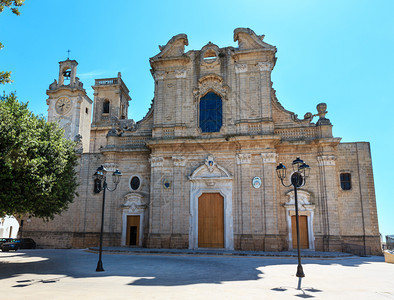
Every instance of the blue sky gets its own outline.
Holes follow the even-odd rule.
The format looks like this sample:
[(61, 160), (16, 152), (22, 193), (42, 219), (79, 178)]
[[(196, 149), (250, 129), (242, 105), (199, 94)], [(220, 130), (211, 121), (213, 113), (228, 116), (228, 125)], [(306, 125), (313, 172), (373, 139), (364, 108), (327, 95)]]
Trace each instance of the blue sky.
[(210, 41), (221, 47), (236, 46), (233, 40), (233, 30), (238, 27), (249, 27), (259, 35), (265, 34), (264, 41), (277, 47), (277, 63), (271, 76), (279, 100), (285, 108), (296, 113), (301, 117), (308, 111), (316, 114), (316, 105), (321, 102), (327, 102), (328, 117), (332, 121), (334, 137), (342, 137), (342, 142), (369, 141), (371, 145), (380, 230), (383, 235), (394, 234), (394, 199), (391, 186), (394, 182), (394, 124), (391, 118), (394, 96), (394, 1), (337, 0), (325, 1), (229, 1), (120, 1), (113, 2), (97, 0), (39, 1), (27, 0), (18, 17), (5, 10), (0, 16), (0, 41), (6, 46), (0, 53), (0, 70), (11, 70), (14, 83), (0, 87), (5, 92), (15, 91), (21, 100), (29, 103), (30, 109), (37, 114), (47, 115), (46, 90), (58, 75), (58, 62), (67, 58), (66, 50), (71, 49), (70, 58), (79, 61), (78, 74), (92, 100), (92, 86), (95, 78), (116, 77), (119, 70), (133, 100), (130, 104), (129, 117), (138, 121), (147, 113), (153, 94), (153, 80), (150, 73), (149, 58), (159, 53), (158, 45), (164, 45), (174, 34), (187, 33), (190, 45), (185, 50), (200, 49)]

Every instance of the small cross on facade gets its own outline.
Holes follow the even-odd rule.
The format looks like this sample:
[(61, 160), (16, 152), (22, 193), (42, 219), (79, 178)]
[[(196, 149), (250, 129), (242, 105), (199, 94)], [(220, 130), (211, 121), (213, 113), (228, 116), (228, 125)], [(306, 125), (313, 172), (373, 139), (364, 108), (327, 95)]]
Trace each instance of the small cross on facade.
[(71, 51), (72, 50), (69, 50), (65, 51), (69, 54), (68, 55), (67, 59), (69, 59), (69, 55)]

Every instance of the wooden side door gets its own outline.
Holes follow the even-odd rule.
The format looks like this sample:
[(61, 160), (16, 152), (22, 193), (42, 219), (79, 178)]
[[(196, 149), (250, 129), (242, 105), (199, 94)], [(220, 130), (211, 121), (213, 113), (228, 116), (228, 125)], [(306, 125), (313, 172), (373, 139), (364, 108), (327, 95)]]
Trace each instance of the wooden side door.
[[(300, 242), (300, 248), (303, 249), (309, 249), (308, 228), (307, 220), (307, 216), (299, 216), (299, 222)], [(292, 216), (291, 218), (292, 228), (292, 239), (293, 249), (297, 249), (297, 245), (296, 224), (296, 216)]]
[(224, 248), (224, 198), (218, 193), (204, 193), (199, 197), (198, 202), (198, 247), (203, 248)]
[(127, 222), (126, 241), (126, 245), (137, 246), (139, 245), (139, 236), (140, 220), (140, 216), (127, 216)]

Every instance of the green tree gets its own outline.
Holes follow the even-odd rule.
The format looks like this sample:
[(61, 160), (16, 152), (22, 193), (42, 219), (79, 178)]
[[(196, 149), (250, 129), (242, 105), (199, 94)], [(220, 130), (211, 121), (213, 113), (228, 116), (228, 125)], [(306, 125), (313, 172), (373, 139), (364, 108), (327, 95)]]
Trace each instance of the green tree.
[(0, 102), (0, 217), (6, 215), (20, 215), (27, 214), (47, 220), (52, 219), (55, 214), (60, 214), (62, 210), (66, 209), (76, 195), (77, 181), (75, 169), (77, 165), (77, 156), (75, 150), (75, 142), (67, 140), (63, 137), (64, 131), (55, 123), (47, 123), (45, 119), (30, 112), (26, 104), (20, 103), (14, 94), (1, 97)]
[[(4, 8), (6, 7), (10, 8), (13, 13), (19, 16), (20, 15), (19, 8), (21, 6), (24, 4), (24, 0), (0, 0), (0, 13), (3, 12)], [(3, 84), (12, 82), (11, 77), (11, 72), (7, 71), (0, 71), (0, 84)], [(2, 43), (0, 41), (0, 50), (4, 47)]]

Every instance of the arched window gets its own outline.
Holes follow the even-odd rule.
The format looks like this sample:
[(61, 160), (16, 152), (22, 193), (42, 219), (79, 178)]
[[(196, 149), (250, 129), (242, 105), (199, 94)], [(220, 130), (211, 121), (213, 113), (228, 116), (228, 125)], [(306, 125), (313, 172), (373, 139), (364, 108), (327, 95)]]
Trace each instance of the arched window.
[(109, 113), (109, 110), (110, 104), (109, 100), (104, 100), (103, 107), (103, 113)]
[(221, 97), (216, 94), (212, 92), (210, 92), (200, 99), (200, 111), (199, 124), (202, 132), (219, 132), (222, 125), (222, 101)]
[(63, 72), (62, 71), (65, 80), (70, 80), (71, 72), (71, 68), (67, 67), (68, 68), (65, 68)]

